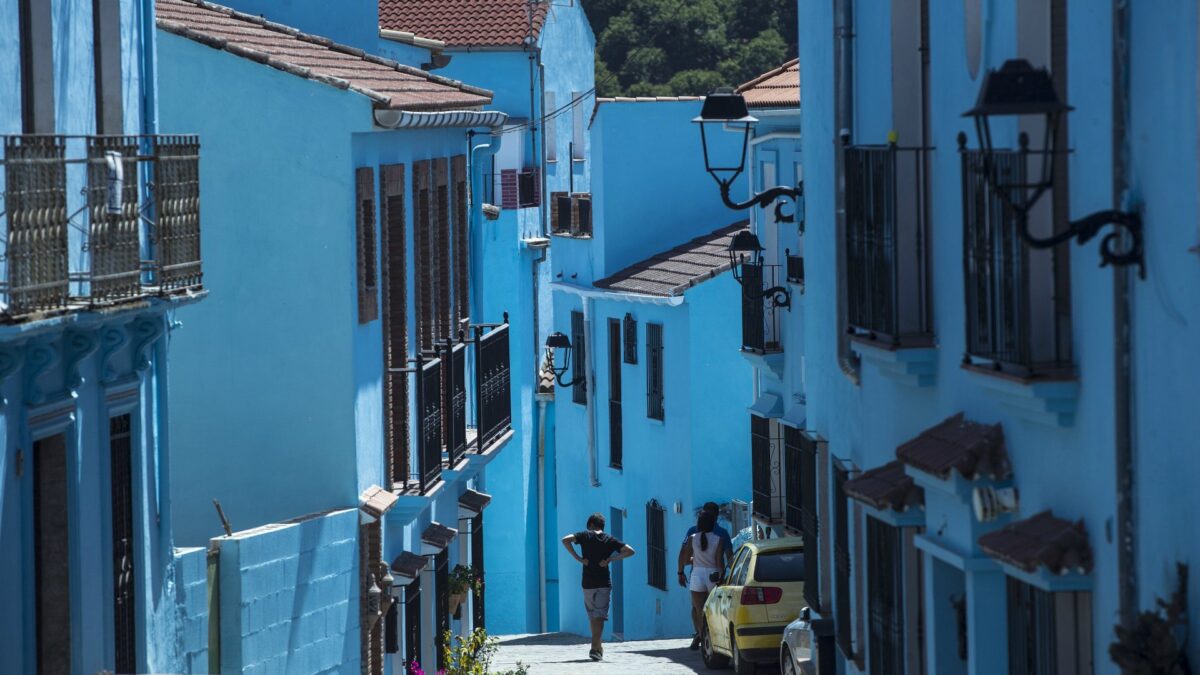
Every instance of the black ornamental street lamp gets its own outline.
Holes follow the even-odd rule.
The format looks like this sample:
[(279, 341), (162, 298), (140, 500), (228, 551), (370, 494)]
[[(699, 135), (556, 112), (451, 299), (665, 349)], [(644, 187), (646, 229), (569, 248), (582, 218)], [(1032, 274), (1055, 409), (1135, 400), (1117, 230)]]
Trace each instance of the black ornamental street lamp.
[(761, 255), (764, 250), (755, 234), (749, 230), (742, 230), (735, 235), (729, 245), (727, 250), (734, 278), (742, 287), (744, 297), (750, 300), (763, 300), (770, 296), (773, 308), (790, 308), (790, 291), (784, 286), (775, 286), (761, 291), (746, 288), (739, 267), (748, 258), (756, 265), (761, 265)]
[[(795, 201), (803, 195), (802, 187), (776, 186), (760, 192), (744, 202), (733, 202), (730, 197), (731, 185), (745, 169), (750, 132), (758, 120), (750, 115), (743, 96), (728, 88), (720, 88), (708, 95), (705, 99), (700, 115), (692, 120), (700, 129), (706, 169), (718, 184), (723, 202), (731, 210), (743, 210), (756, 206), (766, 208), (780, 198), (789, 198)], [(706, 129), (710, 125), (730, 128), (741, 131), (743, 135), (739, 158), (715, 158), (710, 155)], [(774, 207), (777, 222), (794, 222), (795, 214), (783, 214), (781, 202)]]
[[(1138, 264), (1140, 277), (1145, 275), (1141, 217), (1137, 214), (1113, 209), (1096, 212), (1069, 223), (1065, 231), (1043, 238), (1029, 232), (1029, 213), (1041, 197), (1053, 187), (1055, 159), (1060, 151), (1058, 125), (1060, 117), (1074, 109), (1059, 99), (1049, 72), (1045, 68), (1035, 69), (1026, 59), (1007, 60), (999, 70), (989, 70), (984, 78), (975, 106), (962, 115), (973, 118), (982, 155), (984, 178), (996, 194), (1018, 216), (1018, 232), (1028, 245), (1038, 250), (1053, 247), (1074, 238), (1080, 245), (1090, 240), (1107, 224), (1115, 228), (1103, 237), (1100, 244), (1101, 266)], [(1032, 151), (1041, 155), (1041, 166), (1032, 179), (1018, 180), (1011, 176), (1002, 177), (997, 168), (990, 124), (992, 117), (1044, 117), (1044, 132), (1042, 146)], [(1123, 243), (1123, 233), (1129, 233), (1129, 242)], [(1022, 133), (1022, 147), (1028, 142)]]
[(578, 380), (574, 379), (570, 382), (564, 382), (563, 377), (567, 371), (570, 365), (571, 353), (573, 349), (570, 340), (564, 333), (556, 331), (548, 336), (545, 344), (546, 348), (552, 350), (552, 353), (556, 355), (561, 351), (563, 355), (561, 368), (551, 364), (552, 371), (554, 372), (557, 383), (562, 387), (571, 387), (578, 383)]

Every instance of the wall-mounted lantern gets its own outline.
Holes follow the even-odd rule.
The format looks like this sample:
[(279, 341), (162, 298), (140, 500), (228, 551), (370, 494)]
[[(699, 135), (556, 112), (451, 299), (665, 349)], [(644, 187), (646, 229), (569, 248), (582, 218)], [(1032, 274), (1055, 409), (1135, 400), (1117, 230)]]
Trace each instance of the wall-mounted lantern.
[[(706, 169), (718, 184), (723, 202), (731, 210), (742, 210), (757, 206), (765, 208), (781, 198), (796, 200), (803, 195), (802, 186), (793, 187), (779, 186), (770, 188), (755, 195), (745, 202), (733, 202), (730, 197), (731, 185), (745, 169), (750, 132), (758, 120), (750, 115), (743, 96), (728, 88), (720, 88), (706, 96), (700, 115), (692, 120), (700, 129)], [(707, 142), (706, 128), (711, 125), (742, 132), (741, 156), (713, 157)], [(794, 222), (794, 214), (783, 214), (782, 203), (775, 205), (775, 214), (777, 222)]]
[[(1064, 231), (1041, 239), (1029, 231), (1029, 213), (1038, 201), (1053, 186), (1055, 158), (1060, 154), (1058, 129), (1060, 117), (1074, 109), (1059, 99), (1049, 72), (1045, 68), (1035, 69), (1026, 59), (1013, 59), (1005, 62), (999, 70), (989, 70), (983, 80), (975, 106), (962, 115), (974, 119), (979, 146), (982, 153), (984, 177), (994, 192), (1018, 216), (1018, 232), (1028, 245), (1037, 249), (1050, 248), (1074, 238), (1081, 244), (1090, 240), (1107, 224), (1115, 229), (1104, 236), (1100, 244), (1101, 266), (1138, 264), (1140, 276), (1145, 276), (1141, 218), (1138, 214), (1115, 210), (1100, 211), (1071, 222)], [(1019, 181), (1003, 178), (997, 168), (991, 130), (991, 120), (998, 117), (1042, 117), (1045, 128), (1041, 147), (1025, 150), (1029, 140), (1022, 135), (1022, 153), (1033, 152), (1041, 155), (1041, 168), (1033, 173), (1036, 178)], [(1130, 241), (1123, 245), (1122, 231), (1129, 233)]]
[(562, 387), (571, 387), (578, 383), (574, 379), (570, 382), (564, 382), (563, 377), (570, 366), (571, 353), (573, 349), (570, 340), (564, 333), (556, 331), (548, 336), (545, 345), (551, 351), (557, 361), (557, 354), (562, 353), (562, 363), (561, 367), (556, 362), (552, 364), (552, 369), (555, 375), (557, 383)]
[(749, 230), (742, 230), (733, 237), (727, 249), (733, 275), (736, 281), (741, 285), (744, 296), (750, 300), (762, 300), (770, 296), (773, 308), (790, 308), (790, 291), (784, 286), (776, 286), (764, 290), (747, 288), (742, 274), (739, 270), (742, 263), (749, 261), (756, 265), (761, 264), (761, 255), (764, 249), (756, 235)]

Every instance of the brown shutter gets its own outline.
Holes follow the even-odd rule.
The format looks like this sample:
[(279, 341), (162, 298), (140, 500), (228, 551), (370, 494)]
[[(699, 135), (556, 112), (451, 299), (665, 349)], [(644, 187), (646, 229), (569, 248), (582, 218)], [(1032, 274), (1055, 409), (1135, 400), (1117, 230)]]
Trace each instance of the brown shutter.
[[(385, 165), (380, 168), (381, 226), (384, 260), (382, 268), (383, 312), (384, 369), (398, 369), (407, 367), (408, 351), (407, 318), (407, 242), (405, 200), (405, 165)], [(407, 480), (409, 463), (408, 376), (403, 373), (393, 373), (385, 370), (384, 410), (387, 450), (384, 455), (387, 474), (394, 484), (402, 484)]]
[(515, 209), (519, 208), (519, 190), (518, 171), (515, 169), (503, 169), (501, 172), (501, 206), (505, 209)]
[(430, 263), (429, 246), (431, 222), (430, 173), (431, 166), (428, 160), (413, 163), (413, 189), (416, 196), (416, 211), (414, 221), (414, 276), (418, 349), (428, 350), (433, 348), (433, 308), (431, 300)]
[(381, 588), (380, 580), (383, 575), (381, 536), (381, 525), (379, 520), (359, 525), (360, 579), (360, 622), (361, 672), (365, 675), (384, 675), (384, 646), (382, 613), (385, 609), (382, 603), (389, 602), (390, 598), (381, 598), (379, 609), (374, 611), (369, 605), (368, 591), (373, 584)]
[(445, 340), (453, 335), (451, 328), (452, 315), (451, 296), (451, 247), (449, 165), (447, 158), (434, 159), (434, 168), (436, 203), (435, 210), (436, 216), (431, 259), (433, 260), (433, 276), (436, 290), (434, 295), (435, 311), (436, 340)]
[(564, 214), (563, 206), (570, 204), (569, 192), (552, 192), (550, 201), (551, 215), (551, 232), (560, 234), (569, 233), (571, 221), (570, 222), (571, 215), (569, 207)]
[(375, 225), (375, 197), (373, 169), (366, 167), (356, 169), (356, 225), (358, 316), (359, 323), (367, 323), (378, 318), (377, 277), (377, 259)]
[(454, 186), (454, 224), (453, 243), (454, 257), (453, 268), (454, 274), (455, 328), (459, 328), (459, 323), (470, 318), (470, 230), (467, 205), (469, 197), (469, 184), (467, 178), (465, 154), (451, 158), (452, 179)]

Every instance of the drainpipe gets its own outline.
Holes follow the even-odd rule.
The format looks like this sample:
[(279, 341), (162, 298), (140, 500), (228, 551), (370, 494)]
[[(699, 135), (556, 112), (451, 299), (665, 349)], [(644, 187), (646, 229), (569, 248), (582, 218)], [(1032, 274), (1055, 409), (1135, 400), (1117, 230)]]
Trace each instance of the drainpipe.
[[(1131, 292), (1130, 267), (1115, 266), (1113, 274), (1115, 388), (1115, 464), (1117, 488), (1117, 528), (1119, 592), (1119, 615), (1122, 626), (1132, 628), (1138, 608), (1138, 584), (1136, 551), (1135, 470), (1133, 426), (1133, 398)], [(1113, 86), (1112, 101), (1113, 123), (1113, 199), (1115, 208), (1126, 209), (1129, 195), (1128, 165), (1129, 159), (1128, 130), (1130, 91), (1130, 9), (1128, 0), (1113, 0)]]
[(836, 0), (835, 37), (837, 45), (837, 55), (835, 71), (838, 138), (835, 142), (835, 174), (837, 182), (836, 204), (835, 251), (837, 318), (836, 322), (838, 363), (842, 372), (857, 386), (860, 382), (860, 358), (850, 350), (849, 336), (844, 328), (848, 325), (847, 259), (846, 248), (846, 202), (843, 148), (850, 143), (854, 109), (853, 46), (853, 0)]
[(546, 398), (539, 394), (538, 399), (537, 475), (538, 531), (538, 556), (540, 615), (539, 632), (544, 634), (547, 630), (547, 584), (545, 538), (546, 534), (545, 523), (545, 435), (547, 404)]

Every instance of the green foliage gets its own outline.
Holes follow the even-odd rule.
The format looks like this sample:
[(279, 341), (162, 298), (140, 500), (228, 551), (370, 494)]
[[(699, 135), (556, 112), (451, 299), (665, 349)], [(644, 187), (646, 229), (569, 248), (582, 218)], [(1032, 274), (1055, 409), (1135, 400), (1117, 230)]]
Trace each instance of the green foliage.
[(454, 636), (451, 631), (445, 631), (443, 638), (443, 656), (446, 666), (444, 670), (439, 671), (439, 675), (528, 675), (528, 667), (518, 661), (515, 669), (500, 672), (490, 671), (491, 662), (498, 648), (498, 639), (489, 636), (483, 628), (477, 628), (467, 637)]
[(471, 591), (478, 592), (482, 590), (483, 579), (481, 574), (472, 567), (460, 564), (454, 568), (449, 576), (449, 590), (450, 594), (461, 594)]
[(1133, 675), (1188, 675), (1191, 671), (1187, 660), (1186, 641), (1188, 620), (1187, 611), (1188, 565), (1177, 562), (1177, 586), (1169, 602), (1157, 598), (1155, 610), (1140, 612), (1132, 627), (1115, 626), (1116, 639), (1109, 647), (1110, 656), (1123, 672)]
[(705, 94), (719, 86), (737, 86), (783, 63), (796, 54), (797, 21), (795, 0), (582, 0), (597, 39), (596, 78), (598, 96), (657, 96)]

